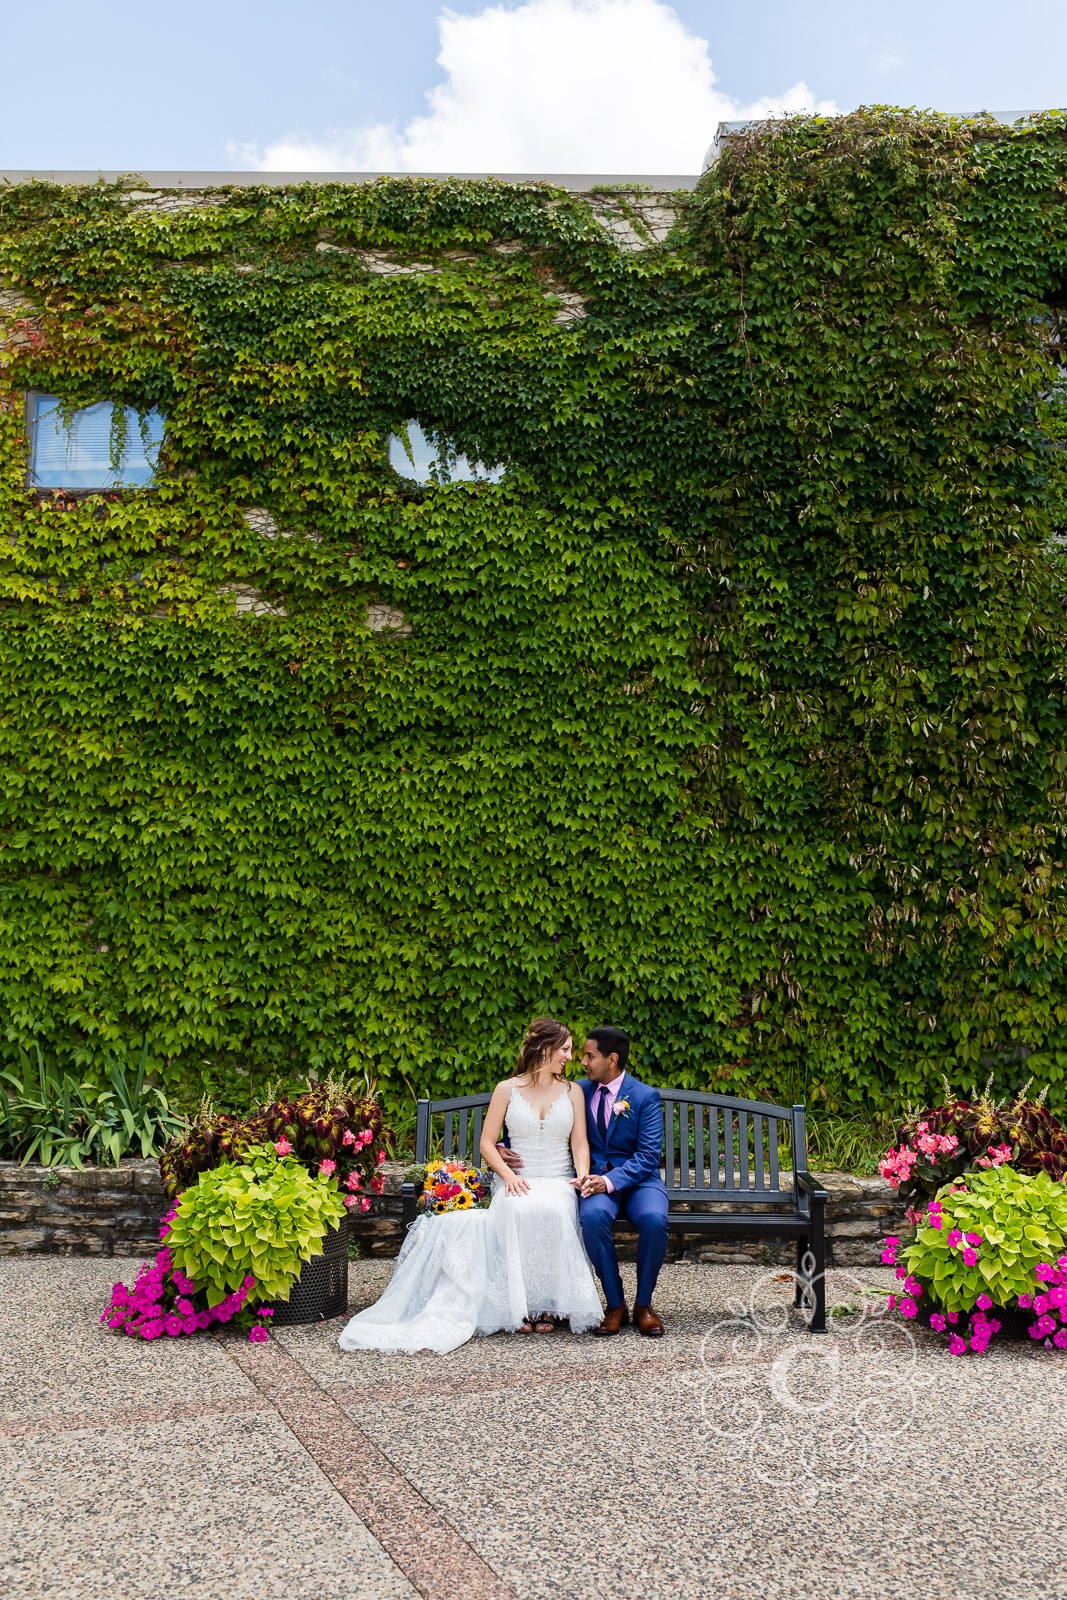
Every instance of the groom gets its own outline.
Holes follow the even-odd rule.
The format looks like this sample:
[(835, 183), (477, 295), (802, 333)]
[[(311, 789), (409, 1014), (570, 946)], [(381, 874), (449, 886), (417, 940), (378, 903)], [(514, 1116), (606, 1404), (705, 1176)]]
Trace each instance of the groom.
[(594, 1335), (615, 1336), (629, 1321), (612, 1231), (616, 1217), (623, 1214), (637, 1230), (637, 1289), (632, 1321), (641, 1335), (661, 1338), (665, 1326), (650, 1304), (665, 1255), (668, 1235), (668, 1195), (660, 1174), (663, 1134), (662, 1105), (659, 1091), (638, 1081), (626, 1071), (630, 1045), (629, 1035), (623, 1029), (602, 1026), (588, 1033), (581, 1062), (588, 1077), (582, 1086), (585, 1095), (591, 1162), (590, 1174), (579, 1186), (580, 1219), (586, 1247), (605, 1293), (607, 1310)]

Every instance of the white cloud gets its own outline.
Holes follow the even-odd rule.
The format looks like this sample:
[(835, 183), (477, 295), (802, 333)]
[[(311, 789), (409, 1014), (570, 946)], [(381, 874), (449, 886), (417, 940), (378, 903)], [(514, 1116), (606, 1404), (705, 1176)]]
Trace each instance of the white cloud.
[(494, 4), (471, 16), (444, 10), (439, 19), (441, 82), (428, 94), (428, 111), (399, 129), (384, 123), (312, 133), (291, 133), (266, 146), (231, 146), (231, 155), (250, 168), (267, 171), (579, 172), (636, 175), (696, 173), (719, 121), (814, 109), (829, 114), (837, 110), (833, 102), (816, 102), (804, 82), (744, 106), (718, 90), (707, 41), (688, 30), (664, 0), (523, 0), (519, 5)]

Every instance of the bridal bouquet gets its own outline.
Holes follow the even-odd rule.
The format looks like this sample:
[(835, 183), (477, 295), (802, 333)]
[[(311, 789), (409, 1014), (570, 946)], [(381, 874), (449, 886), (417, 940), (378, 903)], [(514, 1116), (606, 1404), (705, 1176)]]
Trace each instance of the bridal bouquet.
[(423, 1188), (418, 1201), (419, 1208), (427, 1214), (441, 1214), (447, 1212), (486, 1207), (490, 1201), (490, 1174), (486, 1171), (461, 1163), (438, 1160), (414, 1169), (409, 1176), (416, 1182), (422, 1182)]

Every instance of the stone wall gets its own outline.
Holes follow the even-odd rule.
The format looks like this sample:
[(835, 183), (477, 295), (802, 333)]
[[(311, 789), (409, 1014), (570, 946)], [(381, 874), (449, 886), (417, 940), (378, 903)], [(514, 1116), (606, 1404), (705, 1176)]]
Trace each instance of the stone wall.
[[(0, 1255), (141, 1256), (157, 1247), (159, 1219), (167, 1204), (155, 1161), (126, 1161), (119, 1168), (53, 1169), (0, 1161)], [(904, 1223), (904, 1205), (881, 1178), (858, 1178), (842, 1174), (822, 1174), (828, 1194), (827, 1227), (829, 1264), (844, 1267), (878, 1265), (883, 1234), (902, 1230)], [(405, 1163), (389, 1163), (386, 1168), (386, 1194), (373, 1202), (371, 1212), (350, 1218), (350, 1236), (364, 1256), (389, 1257), (397, 1255), (402, 1237), (400, 1189)], [(671, 1238), (669, 1260), (791, 1264), (793, 1245), (785, 1240), (768, 1246), (744, 1241), (705, 1241), (695, 1234)], [(633, 1254), (634, 1238), (624, 1234), (619, 1237), (619, 1254), (625, 1259)]]

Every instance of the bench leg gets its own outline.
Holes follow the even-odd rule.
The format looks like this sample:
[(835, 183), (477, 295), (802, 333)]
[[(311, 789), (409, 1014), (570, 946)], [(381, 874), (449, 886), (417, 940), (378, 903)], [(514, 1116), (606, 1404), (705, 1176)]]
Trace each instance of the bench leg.
[(826, 1265), (823, 1202), (813, 1202), (811, 1213), (811, 1230), (808, 1238), (797, 1241), (796, 1287), (794, 1303), (797, 1308), (807, 1307), (810, 1312), (809, 1333), (826, 1333)]
[(417, 1218), (417, 1203), (416, 1186), (410, 1182), (404, 1182), (402, 1186), (402, 1230), (404, 1235)]

